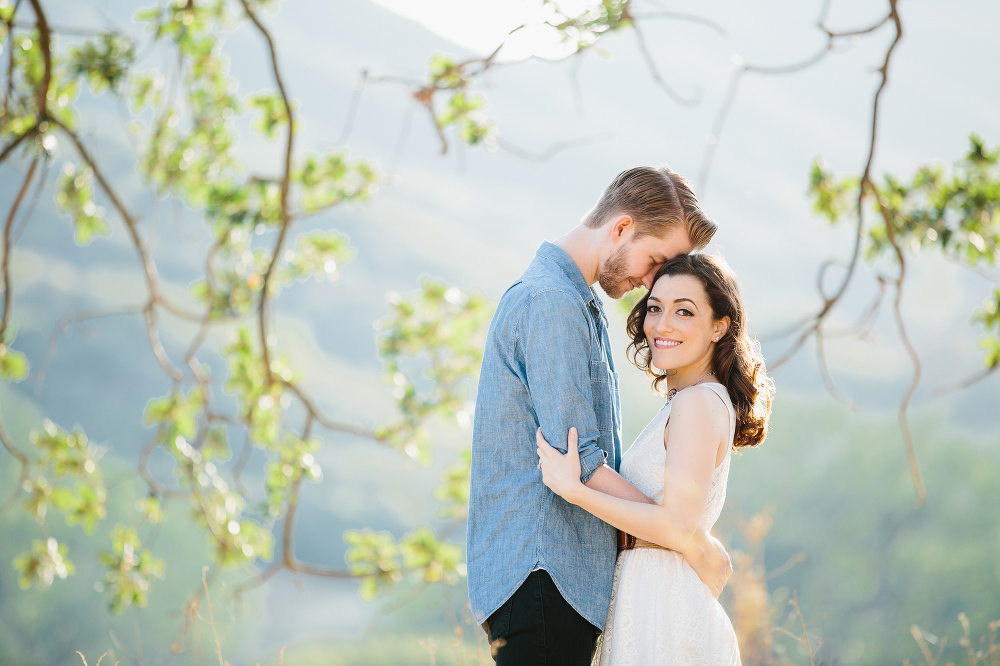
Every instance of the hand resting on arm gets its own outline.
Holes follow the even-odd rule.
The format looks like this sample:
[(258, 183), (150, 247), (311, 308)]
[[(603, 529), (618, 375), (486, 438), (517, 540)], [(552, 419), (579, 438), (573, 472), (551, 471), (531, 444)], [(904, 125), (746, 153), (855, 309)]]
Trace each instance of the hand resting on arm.
[(732, 572), (730, 560), (722, 544), (700, 527), (700, 519), (705, 506), (719, 451), (723, 442), (728, 440), (728, 415), (724, 406), (710, 389), (693, 387), (676, 396), (670, 423), (664, 433), (665, 444), (669, 435), (664, 472), (665, 487), (662, 505), (654, 504), (614, 471), (604, 465), (585, 485), (581, 482), (575, 427), (569, 431), (568, 450), (565, 455), (548, 444), (539, 430), (536, 443), (545, 485), (569, 502), (577, 505), (612, 525), (638, 537), (680, 552), (717, 598)]

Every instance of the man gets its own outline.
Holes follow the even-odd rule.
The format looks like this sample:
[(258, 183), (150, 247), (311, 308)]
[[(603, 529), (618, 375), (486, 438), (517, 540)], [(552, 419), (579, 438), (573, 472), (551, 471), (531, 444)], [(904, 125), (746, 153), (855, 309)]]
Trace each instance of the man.
[[(553, 243), (544, 242), (526, 272), (502, 297), (488, 333), (475, 413), (468, 540), (468, 568), (471, 610), (487, 632), (498, 664), (589, 664), (610, 603), (616, 552), (615, 529), (555, 495), (542, 484), (535, 451), (536, 428), (551, 444), (565, 453), (569, 427), (577, 427), (583, 483), (598, 490), (631, 500), (653, 502), (617, 474), (621, 453), (618, 383), (603, 308), (591, 285), (598, 281), (607, 295), (616, 299), (640, 285), (650, 290), (656, 269), (668, 258), (706, 246), (717, 226), (702, 213), (687, 181), (667, 168), (636, 167), (618, 175), (578, 226)], [(701, 530), (683, 555), (703, 580), (720, 589), (731, 572), (728, 556), (717, 540)]]

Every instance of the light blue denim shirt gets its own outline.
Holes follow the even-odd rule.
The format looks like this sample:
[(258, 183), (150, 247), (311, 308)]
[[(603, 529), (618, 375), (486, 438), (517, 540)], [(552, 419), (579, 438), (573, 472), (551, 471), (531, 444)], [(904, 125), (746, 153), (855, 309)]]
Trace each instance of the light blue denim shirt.
[(605, 461), (617, 471), (621, 456), (619, 389), (607, 330), (608, 324), (601, 302), (566, 251), (545, 241), (525, 273), (502, 297), (488, 331), (476, 406), (473, 436), (467, 563), (471, 610), (481, 624), (514, 593), (534, 568), (545, 568), (568, 603), (597, 629), (603, 629), (611, 596), (616, 554), (615, 529), (580, 508), (566, 502), (543, 485), (536, 452), (535, 433), (539, 425), (547, 442), (565, 453), (569, 427), (578, 428), (582, 478), (585, 483)]

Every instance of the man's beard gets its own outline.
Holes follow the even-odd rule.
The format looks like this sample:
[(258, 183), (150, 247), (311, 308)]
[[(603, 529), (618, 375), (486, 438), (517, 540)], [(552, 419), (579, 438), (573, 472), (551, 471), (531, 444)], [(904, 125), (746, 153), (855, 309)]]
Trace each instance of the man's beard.
[(624, 284), (629, 278), (627, 274), (627, 262), (626, 251), (632, 240), (621, 246), (602, 266), (599, 271), (598, 281), (603, 291), (610, 297), (614, 299), (620, 298), (630, 290), (630, 285)]

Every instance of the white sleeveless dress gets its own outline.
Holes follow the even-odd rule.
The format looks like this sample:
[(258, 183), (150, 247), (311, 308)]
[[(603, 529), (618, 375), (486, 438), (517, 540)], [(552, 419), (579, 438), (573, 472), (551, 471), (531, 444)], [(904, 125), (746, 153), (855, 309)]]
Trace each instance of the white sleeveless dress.
[[(623, 551), (618, 557), (615, 571), (613, 593), (599, 653), (599, 666), (702, 665), (740, 665), (740, 657), (735, 632), (725, 611), (681, 555), (673, 551), (650, 548), (639, 548)], [(658, 503), (663, 500), (665, 452), (663, 433), (672, 406), (668, 402), (646, 427), (624, 455), (620, 468), (621, 475), (646, 495)], [(735, 413), (726, 389), (718, 383), (702, 383), (717, 394), (727, 406), (730, 417), (729, 447), (723, 461), (716, 467), (700, 526), (709, 531), (719, 517), (725, 498), (735, 424)]]

